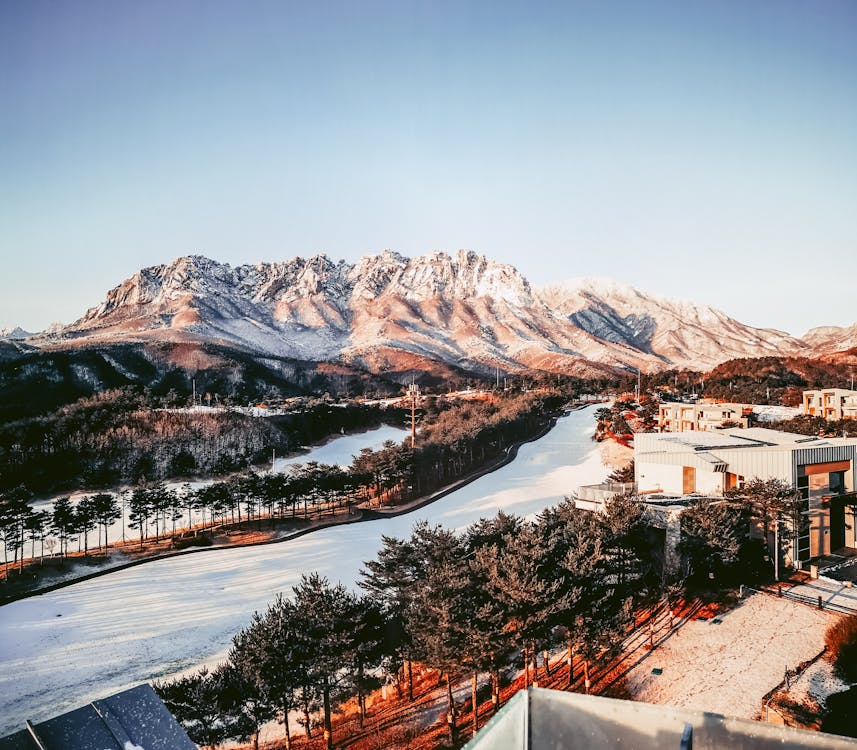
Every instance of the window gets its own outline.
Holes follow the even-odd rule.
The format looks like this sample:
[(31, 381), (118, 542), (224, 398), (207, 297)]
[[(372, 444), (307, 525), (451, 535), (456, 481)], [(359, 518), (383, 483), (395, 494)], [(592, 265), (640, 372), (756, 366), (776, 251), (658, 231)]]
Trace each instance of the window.
[(839, 471), (829, 473), (829, 487), (832, 494), (841, 494), (845, 492), (845, 486), (844, 471)]

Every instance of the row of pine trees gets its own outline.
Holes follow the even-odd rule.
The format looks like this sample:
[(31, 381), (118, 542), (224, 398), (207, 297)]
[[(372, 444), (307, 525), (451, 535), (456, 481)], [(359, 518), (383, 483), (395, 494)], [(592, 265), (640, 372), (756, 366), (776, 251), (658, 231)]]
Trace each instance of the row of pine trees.
[(371, 498), (385, 503), (424, 495), (463, 476), (506, 451), (522, 437), (535, 435), (545, 427), (562, 400), (555, 392), (514, 394), (492, 403), (446, 404), (425, 414), (417, 448), (389, 441), (378, 450), (362, 449), (348, 470), (311, 461), (286, 473), (259, 473), (251, 470), (195, 489), (188, 485), (170, 487), (161, 482), (142, 481), (121, 494), (97, 492), (75, 503), (65, 497), (57, 500), (50, 511), (33, 506), (33, 493), (23, 485), (0, 492), (0, 530), (7, 572), (11, 561), (22, 570), (29, 541), (31, 558), (35, 558), (37, 544), (43, 557), (46, 543), (50, 554), (58, 543), (60, 555), (66, 555), (74, 539), (85, 553), (89, 551), (89, 534), (98, 530), (98, 547), (108, 547), (108, 527), (121, 519), (123, 539), (126, 526), (143, 545), (150, 538), (172, 537), (195, 515), (202, 520), (200, 531), (252, 521), (263, 522), (315, 514), (321, 507), (328, 511)]

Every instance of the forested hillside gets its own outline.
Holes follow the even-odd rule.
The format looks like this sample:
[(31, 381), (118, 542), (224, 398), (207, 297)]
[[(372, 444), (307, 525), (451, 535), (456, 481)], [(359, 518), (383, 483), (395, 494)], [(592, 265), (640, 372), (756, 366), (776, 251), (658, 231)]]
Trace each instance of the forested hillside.
[(78, 399), (114, 389), (131, 388), (149, 406), (189, 406), (194, 389), (202, 402), (213, 405), (244, 405), (273, 397), (323, 394), (356, 396), (368, 393), (390, 394), (398, 392), (399, 384), (393, 379), (369, 374), (356, 368), (328, 363), (310, 362), (272, 356), (263, 357), (213, 344), (169, 343), (139, 343), (115, 344), (59, 350), (42, 350), (12, 342), (0, 342), (0, 422), (41, 415), (73, 403)]
[(118, 484), (175, 477), (223, 474), (270, 458), (272, 449), (283, 454), (342, 430), (364, 429), (379, 424), (386, 419), (401, 423), (404, 417), (396, 411), (358, 403), (334, 404), (323, 399), (302, 399), (285, 415), (260, 418), (229, 410), (198, 412), (153, 408), (147, 398), (129, 388), (105, 391), (95, 396), (83, 398), (50, 414), (0, 424), (0, 490), (23, 484), (36, 493), (67, 489), (108, 487)]
[[(742, 403), (800, 406), (803, 390), (823, 388), (850, 388), (852, 376), (857, 380), (857, 356), (851, 356), (846, 352), (836, 356), (812, 359), (801, 357), (771, 357), (736, 359), (721, 364), (707, 373), (689, 370), (672, 370), (642, 374), (643, 387), (665, 394), (667, 400), (685, 397), (692, 392), (702, 397), (720, 399)], [(636, 373), (626, 377), (622, 382), (623, 389), (632, 392), (636, 383)]]

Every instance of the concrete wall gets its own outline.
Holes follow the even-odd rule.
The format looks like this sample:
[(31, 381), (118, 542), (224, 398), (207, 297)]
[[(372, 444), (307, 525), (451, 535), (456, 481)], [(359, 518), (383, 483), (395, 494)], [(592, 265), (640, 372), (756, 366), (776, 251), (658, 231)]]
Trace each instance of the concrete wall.
[(683, 494), (683, 466), (675, 465), (635, 462), (635, 477), (640, 493), (656, 491), (679, 495)]
[(697, 468), (696, 475), (696, 483), (695, 492), (702, 494), (717, 495), (721, 495), (724, 488), (724, 479), (725, 475), (723, 472), (705, 471)]

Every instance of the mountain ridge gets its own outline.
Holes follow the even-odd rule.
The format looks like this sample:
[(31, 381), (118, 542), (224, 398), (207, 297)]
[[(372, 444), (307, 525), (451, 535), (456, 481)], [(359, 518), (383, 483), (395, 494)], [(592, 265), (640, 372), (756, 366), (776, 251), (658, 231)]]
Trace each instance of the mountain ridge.
[[(714, 307), (650, 294), (618, 281), (583, 278), (536, 288), (512, 265), (500, 263), (471, 251), (435, 251), (412, 258), (387, 250), (349, 263), (321, 254), (282, 261), (233, 266), (198, 255), (181, 256), (170, 263), (143, 268), (109, 291), (101, 303), (88, 309), (80, 319), (51, 333), (28, 339), (32, 344), (53, 348), (97, 341), (213, 341), (262, 353), (308, 360), (343, 362), (376, 371), (397, 367), (397, 359), (418, 357), (483, 371), (500, 369), (508, 373), (532, 368), (581, 375), (614, 367), (653, 370), (674, 367), (708, 368), (733, 358), (808, 353), (814, 346), (782, 331), (747, 326)], [(850, 329), (815, 329), (818, 346), (835, 347), (837, 340), (851, 341)]]

